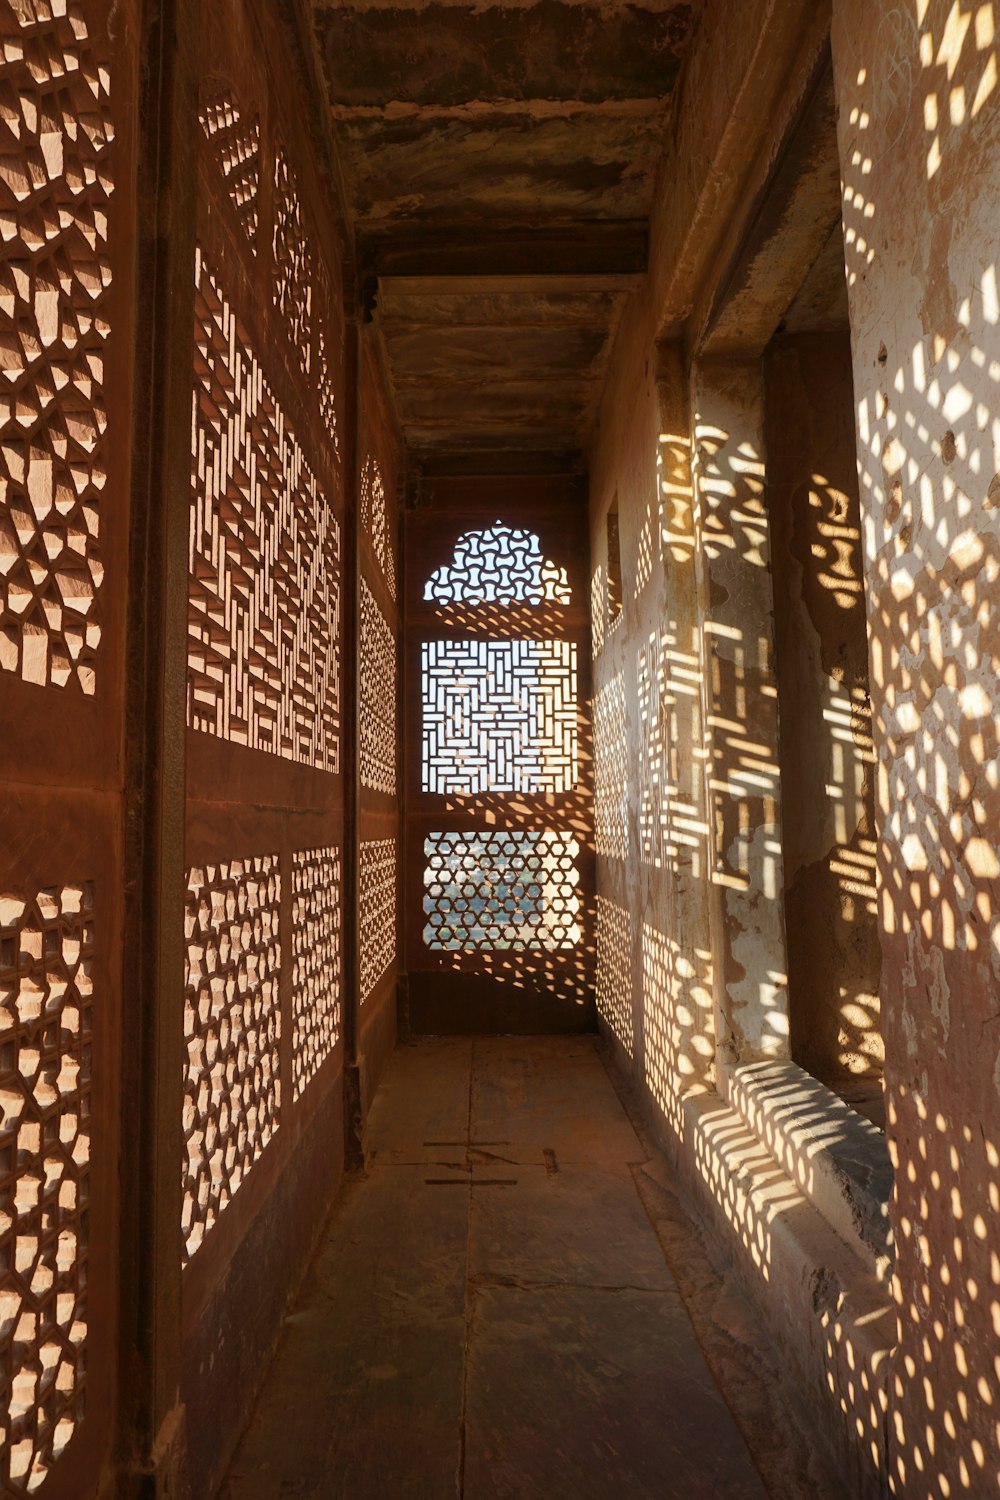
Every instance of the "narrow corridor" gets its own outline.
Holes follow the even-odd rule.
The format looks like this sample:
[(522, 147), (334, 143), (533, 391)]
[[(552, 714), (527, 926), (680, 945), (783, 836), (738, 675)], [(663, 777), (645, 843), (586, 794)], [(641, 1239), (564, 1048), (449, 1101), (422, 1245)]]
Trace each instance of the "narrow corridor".
[(278, 1353), (223, 1492), (225, 1500), (441, 1500), (458, 1494), (468, 1500), (710, 1500), (763, 1500), (766, 1491), (702, 1355), (679, 1292), (637, 1190), (632, 1168), (647, 1158), (605, 1070), (596, 1037), (434, 1039), (397, 1049), (370, 1117), (368, 1172), (345, 1188), (297, 1307), (287, 1319)]

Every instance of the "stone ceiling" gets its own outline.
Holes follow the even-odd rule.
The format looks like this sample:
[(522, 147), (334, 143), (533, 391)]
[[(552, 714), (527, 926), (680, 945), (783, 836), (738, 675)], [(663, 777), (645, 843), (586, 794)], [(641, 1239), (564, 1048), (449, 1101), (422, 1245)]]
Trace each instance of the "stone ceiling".
[(629, 291), (646, 265), (648, 213), (678, 73), (702, 0), (521, 0), (500, 4), (444, 0), (313, 0), (315, 32), (337, 147), (355, 219), (359, 273), (374, 305), (397, 407), (409, 446), (425, 452), (517, 449), (579, 451), (592, 421), (611, 332)]

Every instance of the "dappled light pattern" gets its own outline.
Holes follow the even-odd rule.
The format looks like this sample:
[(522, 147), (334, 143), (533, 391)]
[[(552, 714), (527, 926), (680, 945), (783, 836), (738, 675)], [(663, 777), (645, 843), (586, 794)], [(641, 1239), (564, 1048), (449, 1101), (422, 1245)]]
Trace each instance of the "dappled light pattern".
[(789, 1036), (783, 922), (783, 874), (779, 803), (778, 726), (772, 631), (773, 608), (761, 436), (761, 384), (758, 364), (704, 371), (695, 414), (694, 470), (706, 609), (702, 629), (706, 746), (708, 754), (708, 814), (717, 991), (725, 993), (724, 1034), (719, 1037), (720, 1050), (727, 1059), (786, 1055)]
[(456, 542), (453, 560), (435, 571), (425, 584), (424, 599), (440, 604), (495, 605), (552, 603), (562, 605), (570, 604), (570, 592), (566, 570), (543, 557), (538, 536), (525, 529), (513, 528), (497, 521), (490, 529), (466, 532)]
[(561, 832), (507, 831), (498, 832), (432, 833), (424, 842), (424, 941), (429, 948), (460, 951), (574, 948), (580, 941), (582, 904), (578, 864), (580, 849), (575, 839)]
[(577, 717), (577, 648), (573, 641), (492, 640), (472, 639), (423, 642), (421, 655), (422, 705), (422, 790), (454, 795), (477, 795), (489, 792), (558, 793), (573, 790), (578, 776)]
[[(996, 1025), (1000, 956), (1000, 718), (997, 711), (1000, 653), (1000, 276), (996, 233), (995, 176), (1000, 155), (998, 5), (922, 1), (855, 26), (841, 38), (844, 213), (850, 282), (878, 773), (879, 899), (884, 957), (882, 995), (886, 1040), (887, 1132), (897, 1174), (893, 1202), (899, 1342), (890, 1371), (889, 1488), (905, 1500), (995, 1494), (999, 1488), (1000, 1272), (995, 1235), (1000, 1196), (1000, 1026)], [(894, 47), (900, 60), (888, 78), (880, 65), (882, 45)], [(902, 205), (911, 234), (900, 236)]]
[(596, 661), (604, 647), (606, 620), (606, 595), (605, 572), (603, 564), (599, 564), (593, 571), (591, 582), (591, 636), (592, 658)]
[(325, 771), (340, 770), (340, 529), (241, 324), (200, 252), (196, 264), (195, 383), (192, 432), (194, 475), (190, 519), (188, 722), (192, 728)]
[(705, 1086), (714, 1057), (714, 1020), (712, 1011), (711, 956), (706, 950), (689, 950), (648, 921), (643, 921), (641, 934), (642, 1030), (646, 1082), (665, 1119), (679, 1137), (683, 1134), (682, 1099), (692, 1088)]
[(396, 844), (394, 838), (361, 842), (360, 847), (360, 884), (359, 891), (360, 933), (360, 998), (362, 1005), (371, 996), (385, 973), (394, 964), (396, 956), (396, 931), (397, 867)]
[(594, 699), (595, 785), (594, 797), (595, 845), (598, 855), (624, 860), (628, 852), (628, 729), (624, 681), (620, 672), (598, 689)]
[(256, 239), (259, 220), (260, 142), (260, 117), (244, 119), (232, 91), (222, 85), (210, 90), (198, 111), (202, 128), (212, 147), (212, 155), (223, 178), (233, 207), (253, 254), (257, 253)]
[(35, 0), (0, 0), (0, 193), (2, 197), (2, 242), (0, 246), (0, 635), (0, 668), (38, 686), (76, 687), (91, 696), (95, 691), (102, 629), (99, 603), (104, 571), (99, 538), (102, 502), (108, 478), (107, 344), (111, 332), (109, 300), (112, 273), (107, 230), (113, 186), (111, 154), (115, 131), (110, 109), (110, 72), (78, 6)]
[(397, 783), (396, 767), (397, 745), (396, 642), (392, 630), (366, 580), (359, 578), (360, 655), (359, 690), (359, 769), (363, 787), (389, 795), (395, 795)]
[(597, 947), (596, 996), (598, 1012), (629, 1057), (633, 1058), (635, 1046), (631, 969), (632, 947), (632, 918), (630, 912), (609, 899), (597, 896)]
[(38, 1491), (83, 1418), (86, 1374), (88, 1243), (94, 931), (94, 894), (90, 884), (71, 884), (41, 890), (30, 898), (0, 891), (0, 1492), (10, 1497)]
[(281, 1026), (279, 979), (281, 966), (280, 927), (281, 883), (277, 855), (261, 855), (189, 870), (185, 917), (183, 1164), (182, 1230), (185, 1262), (195, 1254), (232, 1199), (277, 1129), (280, 1109), (279, 1053)]
[(334, 846), (294, 852), (291, 879), (292, 1033), (292, 1068), (293, 1098), (297, 1100), (336, 1047), (341, 1033), (341, 865), (339, 849)]
[(703, 871), (706, 828), (700, 812), (697, 785), (700, 767), (683, 730), (696, 714), (701, 682), (700, 665), (696, 652), (681, 650), (668, 628), (650, 634), (645, 644), (637, 649), (638, 712), (641, 741), (640, 849), (643, 861), (658, 870), (668, 867), (683, 854), (691, 860), (697, 874)]

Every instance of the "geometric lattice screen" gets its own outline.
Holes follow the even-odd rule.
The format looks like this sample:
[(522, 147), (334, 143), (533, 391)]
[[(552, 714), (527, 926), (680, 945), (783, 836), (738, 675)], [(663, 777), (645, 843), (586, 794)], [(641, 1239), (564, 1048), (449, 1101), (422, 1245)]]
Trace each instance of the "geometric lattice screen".
[(92, 969), (95, 911), (90, 885), (68, 885), (39, 891), (31, 901), (0, 893), (0, 1492), (5, 1496), (36, 1491), (83, 1418), (86, 1369), (90, 1123)]
[(571, 791), (577, 779), (577, 646), (567, 641), (494, 640), (474, 639), (425, 641), (422, 646), (423, 743), (422, 750), (422, 790), (446, 794), (474, 795), (489, 792), (556, 793)]
[(185, 923), (186, 944), (183, 1131), (185, 1140), (182, 1223), (186, 1260), (195, 1253), (267, 1145), (278, 1125), (280, 1102), (279, 1060), (281, 951), (279, 937), (281, 887), (277, 855), (261, 855), (189, 871)]
[(339, 772), (339, 525), (232, 309), (200, 252), (196, 262), (195, 388), (193, 409), (194, 479), (190, 518), (188, 724), (193, 728), (326, 771)]
[(376, 459), (370, 456), (365, 460), (362, 474), (361, 493), (361, 527), (370, 539), (373, 552), (392, 599), (396, 599), (395, 556), (388, 518), (388, 511), (384, 483), (379, 465)]
[(294, 349), (303, 375), (310, 376), (312, 358), (311, 337), (313, 310), (313, 254), (304, 229), (302, 210), (295, 175), (281, 147), (275, 150), (273, 181), (273, 270), (272, 299)]
[(359, 878), (360, 932), (359, 980), (361, 1004), (365, 1002), (375, 989), (382, 976), (396, 958), (396, 899), (397, 869), (396, 846), (393, 838), (361, 842)]
[(581, 940), (580, 920), (582, 905), (578, 864), (580, 848), (575, 838), (567, 833), (503, 830), (484, 832), (434, 832), (424, 841), (424, 940), (429, 948), (454, 951), (541, 950), (573, 949)]
[(432, 573), (425, 586), (424, 599), (439, 604), (538, 604), (549, 602), (565, 605), (571, 601), (566, 571), (543, 557), (538, 536), (528, 530), (512, 528), (498, 521), (489, 529), (467, 532), (456, 541), (453, 560)]
[(202, 128), (211, 146), (215, 162), (223, 177), (231, 202), (246, 236), (253, 254), (257, 254), (256, 239), (259, 217), (260, 137), (259, 116), (247, 122), (242, 118), (238, 104), (229, 90), (220, 88), (202, 103), (199, 113)]
[(362, 786), (393, 796), (396, 790), (396, 680), (397, 670), (395, 637), (364, 577), (359, 579), (360, 651), (359, 769)]
[(619, 672), (599, 689), (594, 699), (595, 783), (594, 801), (595, 819), (595, 844), (598, 854), (625, 860), (628, 850), (628, 809), (627, 776), (628, 722), (623, 674)]
[(328, 847), (294, 852), (292, 868), (292, 1067), (293, 1097), (297, 1099), (338, 1044), (341, 1020), (341, 871), (339, 850)]
[(0, 242), (0, 667), (42, 687), (75, 684), (90, 696), (96, 688), (96, 655), (101, 636), (99, 600), (104, 571), (99, 546), (101, 504), (108, 476), (106, 372), (107, 304), (111, 275), (108, 236), (113, 131), (107, 70), (96, 60), (79, 6), (38, 0), (0, 0), (0, 88), (3, 98), (0, 185), (3, 224)]

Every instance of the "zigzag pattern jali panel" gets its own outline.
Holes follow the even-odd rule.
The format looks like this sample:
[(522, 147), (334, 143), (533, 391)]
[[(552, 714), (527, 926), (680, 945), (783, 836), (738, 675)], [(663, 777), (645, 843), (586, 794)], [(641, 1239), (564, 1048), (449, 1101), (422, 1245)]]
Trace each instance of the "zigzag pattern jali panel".
[(362, 576), (359, 589), (361, 666), (360, 675), (359, 755), (361, 783), (367, 788), (390, 795), (396, 792), (396, 643), (391, 629), (366, 581)]
[(268, 382), (258, 359), (203, 256), (197, 256), (196, 371), (193, 418), (194, 480), (191, 516), (189, 613), (188, 724), (193, 728), (326, 771), (340, 770), (339, 587), (340, 527)]

